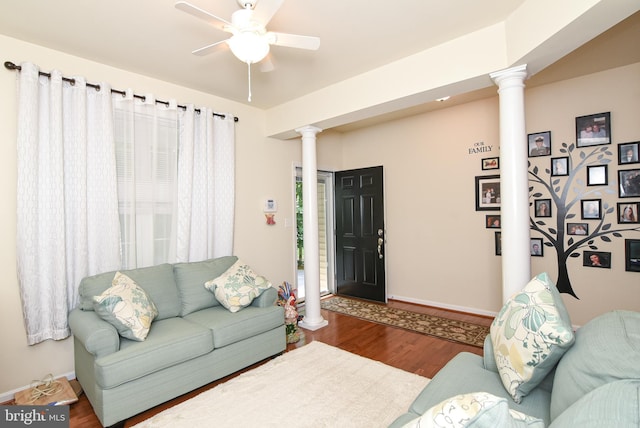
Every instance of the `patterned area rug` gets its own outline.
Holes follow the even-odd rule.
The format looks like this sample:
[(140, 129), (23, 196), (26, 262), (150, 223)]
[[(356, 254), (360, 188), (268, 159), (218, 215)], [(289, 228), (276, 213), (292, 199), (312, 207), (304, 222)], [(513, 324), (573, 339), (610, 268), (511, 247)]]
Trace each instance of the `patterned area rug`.
[(479, 347), (483, 347), (485, 337), (489, 332), (489, 327), (479, 325), (467, 322), (454, 320), (393, 308), (380, 304), (335, 296), (321, 301), (321, 308), (373, 322), (400, 328), (448, 340)]

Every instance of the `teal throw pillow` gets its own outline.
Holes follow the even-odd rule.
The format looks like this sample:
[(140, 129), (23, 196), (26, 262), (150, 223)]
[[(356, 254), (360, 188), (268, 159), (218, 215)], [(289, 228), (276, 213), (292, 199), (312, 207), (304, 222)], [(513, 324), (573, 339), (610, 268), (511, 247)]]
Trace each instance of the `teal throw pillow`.
[(221, 275), (209, 281), (204, 284), (205, 288), (213, 292), (217, 300), (226, 308), (231, 312), (236, 312), (248, 305), (265, 290), (271, 287), (271, 284), (264, 276), (258, 275), (246, 264), (238, 259), (230, 268)]

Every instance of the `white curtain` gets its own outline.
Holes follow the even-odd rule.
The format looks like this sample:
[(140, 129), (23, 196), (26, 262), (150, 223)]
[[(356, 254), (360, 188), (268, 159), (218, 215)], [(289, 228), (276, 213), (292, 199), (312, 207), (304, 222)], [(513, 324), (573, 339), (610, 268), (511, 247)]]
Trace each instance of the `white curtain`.
[(191, 104), (180, 115), (180, 135), (178, 177), (178, 206), (177, 261), (182, 262), (204, 260), (210, 258), (231, 255), (233, 251), (235, 180), (235, 129), (233, 115), (216, 115), (209, 109), (204, 108), (197, 112)]
[(35, 65), (23, 62), (18, 78), (17, 183), (17, 268), (28, 344), (34, 344), (49, 339), (62, 339), (70, 335), (66, 315), (77, 304), (77, 288), (81, 278), (100, 272), (117, 269), (120, 263), (116, 190), (116, 171), (112, 131), (111, 92), (108, 84), (101, 84), (101, 91), (87, 87), (84, 79), (77, 77), (74, 85), (63, 81), (60, 71), (51, 71), (51, 78), (40, 76)]

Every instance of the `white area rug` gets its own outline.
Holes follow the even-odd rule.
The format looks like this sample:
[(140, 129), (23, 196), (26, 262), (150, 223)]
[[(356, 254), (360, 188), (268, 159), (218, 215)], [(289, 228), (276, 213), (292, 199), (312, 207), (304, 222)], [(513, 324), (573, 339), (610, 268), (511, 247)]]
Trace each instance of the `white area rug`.
[(226, 427), (329, 427), (333, 428), (360, 427), (386, 427), (398, 416), (406, 411), (411, 403), (428, 382), (428, 378), (411, 373), (315, 341), (293, 351), (284, 354), (253, 370), (247, 372), (193, 398), (164, 411), (137, 425), (133, 428), (169, 427), (173, 428)]

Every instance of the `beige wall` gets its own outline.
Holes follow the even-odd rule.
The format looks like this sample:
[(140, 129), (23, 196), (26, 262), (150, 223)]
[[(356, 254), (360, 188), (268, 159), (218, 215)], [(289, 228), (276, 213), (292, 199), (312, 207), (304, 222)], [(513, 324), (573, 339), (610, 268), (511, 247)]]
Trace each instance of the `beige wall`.
[[(481, 170), (481, 158), (495, 156), (499, 137), (498, 101), (496, 97), (355, 131), (342, 136), (343, 169), (384, 165), (387, 239), (387, 283), (389, 297), (483, 313), (497, 312), (501, 306), (501, 258), (494, 255), (494, 230), (484, 228), (485, 212), (475, 212), (474, 176), (495, 173)], [(552, 131), (552, 157), (564, 156), (559, 150), (562, 142), (575, 143), (575, 117), (607, 111), (611, 112), (612, 136), (609, 184), (617, 179), (617, 143), (640, 141), (640, 130), (637, 125), (640, 107), (640, 63), (604, 72), (525, 90), (527, 133)], [(573, 323), (579, 326), (602, 312), (617, 308), (640, 310), (640, 274), (624, 271), (624, 239), (614, 238), (611, 244), (598, 240), (598, 250), (612, 252), (612, 269), (583, 268), (581, 259), (570, 259), (569, 272), (573, 287), (580, 300), (564, 295)], [(545, 246), (545, 257), (532, 259), (532, 273), (546, 271), (556, 279), (555, 250)], [(492, 153), (468, 154), (477, 141), (493, 147)], [(602, 192), (602, 200), (613, 206), (619, 201), (614, 183), (612, 196)], [(545, 167), (550, 166), (550, 157), (531, 158), (533, 164)], [(623, 237), (640, 239), (640, 232), (627, 232)], [(608, 218), (617, 226), (615, 214)], [(574, 212), (580, 217), (579, 209)]]
[[(393, 297), (479, 312), (495, 313), (500, 307), (500, 258), (494, 255), (493, 231), (484, 229), (484, 212), (474, 211), (474, 176), (481, 175), (480, 158), (494, 156), (498, 141), (498, 103), (496, 97), (343, 134), (328, 131), (318, 134), (318, 166), (323, 169), (336, 170), (376, 165), (384, 165), (386, 185), (387, 265), (389, 293)], [(259, 110), (196, 91), (0, 36), (0, 49), (8, 61), (32, 61), (46, 70), (59, 68), (67, 75), (84, 75), (90, 82), (108, 81), (117, 89), (132, 87), (138, 93), (153, 92), (161, 99), (176, 98), (179, 102), (210, 106), (220, 112), (229, 111), (241, 118), (236, 128), (237, 173), (235, 253), (276, 284), (293, 280), (295, 239), (293, 205), (294, 166), (301, 164), (300, 140), (283, 141), (265, 138), (264, 114)], [(71, 340), (49, 341), (32, 347), (26, 344), (16, 277), (15, 226), (16, 222), (15, 73), (4, 70), (0, 72), (0, 90), (5, 100), (0, 106), (0, 184), (2, 203), (0, 218), (3, 239), (0, 243), (0, 266), (4, 279), (0, 284), (0, 320), (2, 332), (0, 399), (46, 374), (65, 375), (73, 372), (73, 345)], [(555, 145), (560, 141), (572, 141), (573, 117), (584, 114), (612, 111), (614, 143), (640, 139), (635, 119), (640, 111), (638, 81), (640, 64), (526, 91), (527, 127), (530, 132), (552, 130)], [(615, 254), (613, 269), (598, 271), (571, 265), (571, 273), (575, 289), (582, 300), (567, 299), (574, 323), (581, 324), (596, 314), (619, 306), (639, 310), (640, 295), (639, 274), (625, 273), (621, 264), (622, 240), (616, 240), (609, 246)], [(276, 226), (266, 226), (262, 210), (265, 198), (277, 199)], [(533, 271), (547, 270), (554, 276), (553, 258), (534, 259)], [(480, 141), (493, 146), (493, 152), (470, 155), (468, 150)]]

